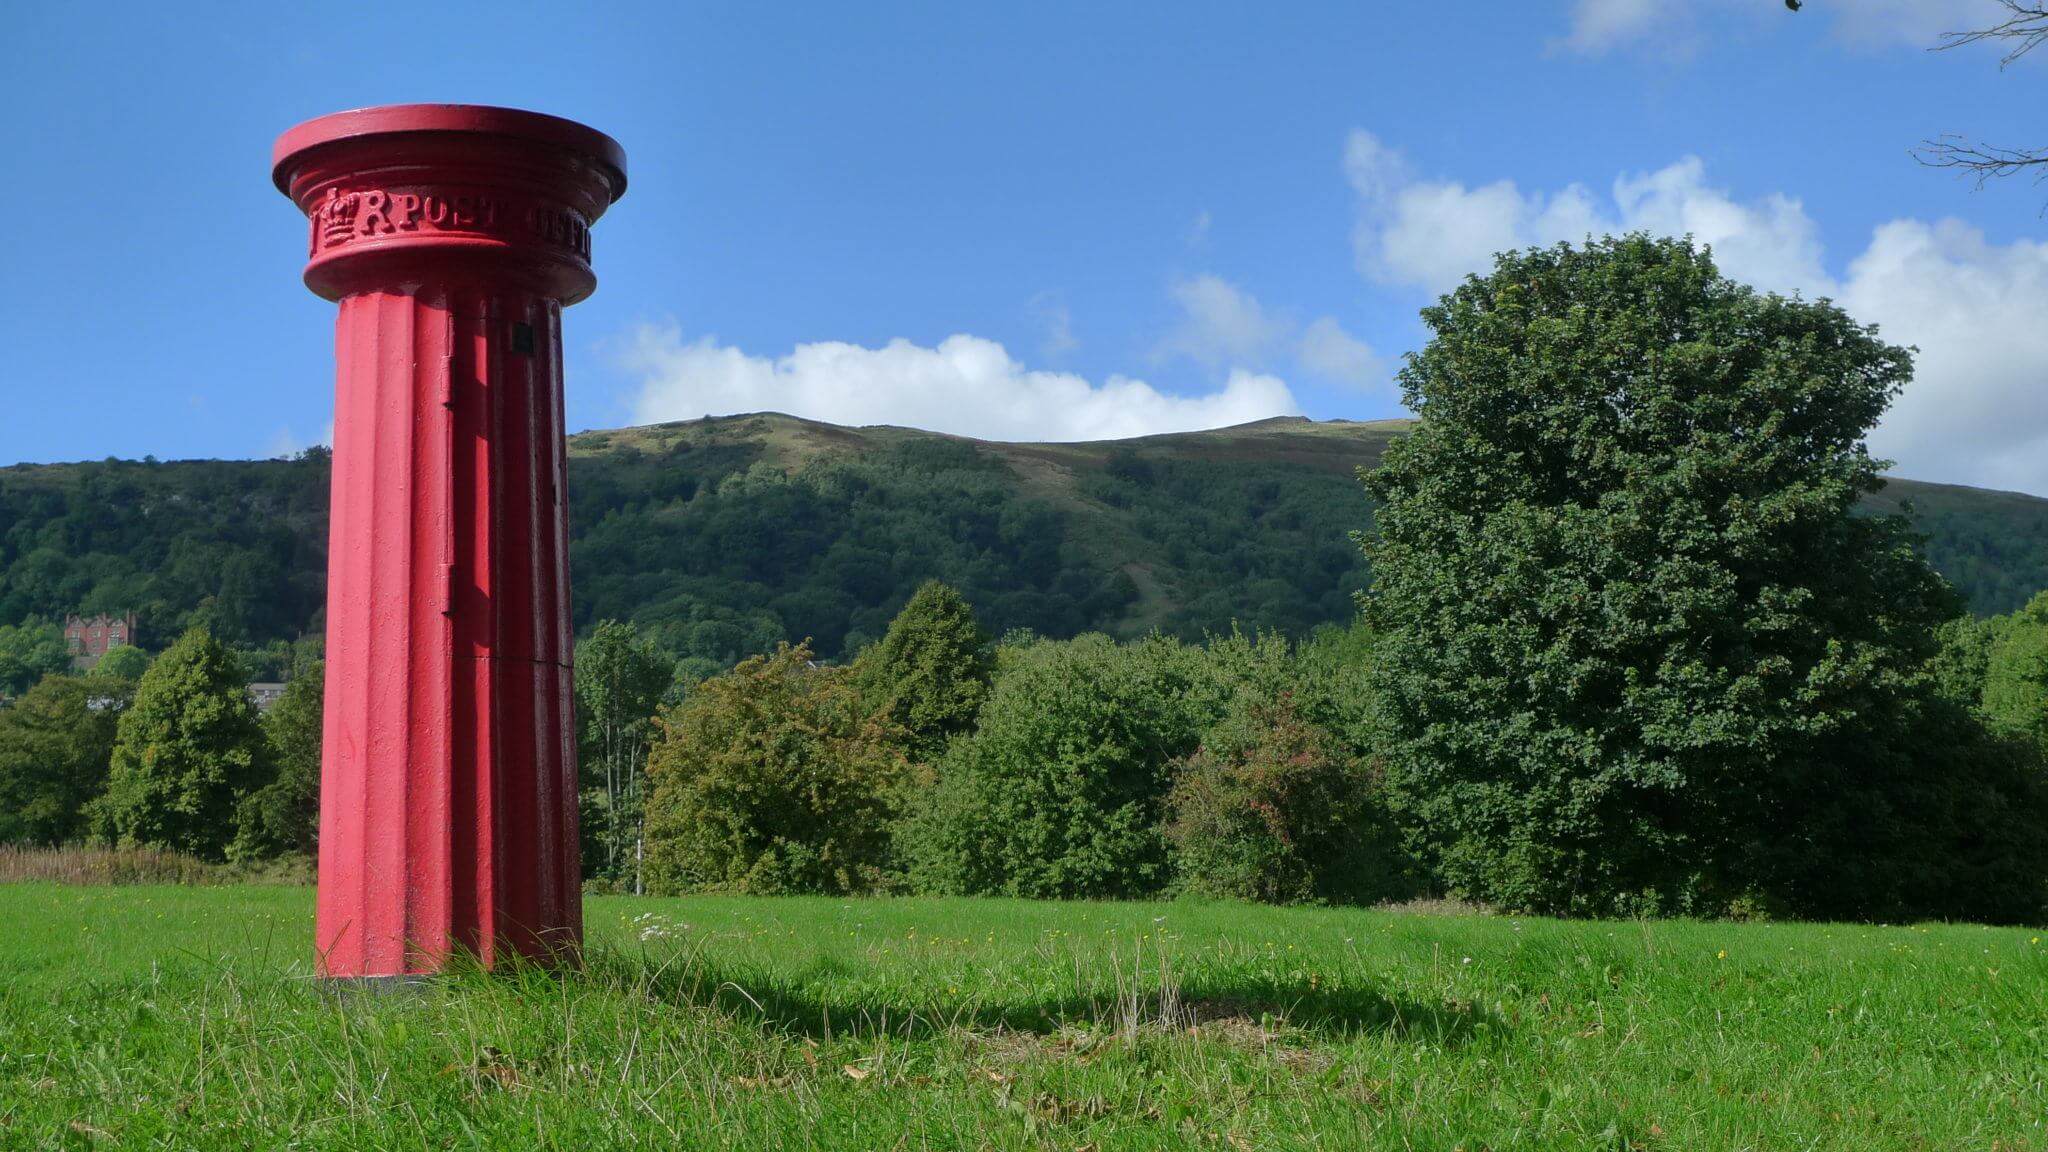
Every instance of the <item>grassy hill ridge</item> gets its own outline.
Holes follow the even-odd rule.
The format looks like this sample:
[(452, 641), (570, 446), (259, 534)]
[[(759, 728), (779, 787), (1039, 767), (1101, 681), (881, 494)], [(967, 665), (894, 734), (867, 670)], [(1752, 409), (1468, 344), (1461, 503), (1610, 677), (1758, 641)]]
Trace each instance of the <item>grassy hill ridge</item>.
[[(1023, 627), (1058, 636), (1094, 628), (1126, 635), (1156, 627), (1188, 636), (1239, 624), (1299, 631), (1345, 616), (1369, 573), (1348, 535), (1370, 525), (1371, 503), (1355, 480), (1411, 422), (1319, 422), (1287, 417), (1216, 430), (1084, 443), (993, 443), (891, 426), (853, 428), (765, 413), (581, 433), (570, 437), (572, 571), (578, 627), (609, 617), (638, 620), (678, 653), (722, 662), (786, 639), (813, 638), (821, 655), (834, 658), (877, 636), (916, 582), (934, 576), (961, 586), (994, 630)], [(0, 468), (0, 624), (79, 611), (138, 609), (150, 644), (197, 620), (246, 645), (274, 642), (319, 629), (324, 567), (328, 459), (318, 453), (292, 461), (101, 462)], [(1934, 562), (1981, 612), (2008, 611), (2048, 583), (2048, 499), (1898, 479), (1871, 503), (1886, 511), (1910, 501)]]

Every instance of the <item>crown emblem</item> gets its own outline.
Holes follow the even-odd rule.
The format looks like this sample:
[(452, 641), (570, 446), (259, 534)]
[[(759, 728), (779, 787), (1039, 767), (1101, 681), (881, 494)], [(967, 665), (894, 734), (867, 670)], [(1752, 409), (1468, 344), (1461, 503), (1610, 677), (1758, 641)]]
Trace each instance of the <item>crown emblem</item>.
[(361, 199), (358, 193), (341, 194), (337, 188), (330, 188), (327, 199), (317, 211), (322, 247), (345, 243), (352, 238), (357, 216), (361, 206)]

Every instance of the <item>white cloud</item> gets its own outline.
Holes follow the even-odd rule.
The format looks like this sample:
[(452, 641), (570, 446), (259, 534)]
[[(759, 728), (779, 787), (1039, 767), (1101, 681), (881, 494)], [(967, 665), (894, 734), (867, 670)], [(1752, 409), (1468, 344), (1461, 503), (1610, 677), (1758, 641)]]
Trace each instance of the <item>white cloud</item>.
[[(1688, 156), (1660, 170), (1617, 177), (1604, 201), (1576, 182), (1554, 193), (1524, 192), (1508, 179), (1472, 189), (1458, 182), (1387, 178), (1382, 174), (1362, 184), (1354, 169), (1353, 184), (1361, 190), (1359, 223), (1354, 232), (1354, 250), (1361, 271), (1374, 279), (1442, 292), (1456, 285), (1466, 274), (1486, 271), (1495, 252), (1610, 233), (1640, 230), (1665, 235), (1690, 235), (1712, 247), (1725, 273), (1775, 290), (1814, 293), (1829, 289), (1817, 228), (1798, 200), (1774, 194), (1746, 203), (1707, 183), (1704, 163)], [(1363, 151), (1386, 157), (1385, 167), (1406, 172), (1406, 163), (1358, 130), (1346, 154), (1355, 157)], [(1360, 137), (1372, 142), (1361, 150)]]
[(1873, 453), (1898, 460), (1903, 475), (2048, 494), (2048, 244), (2020, 240), (2006, 246), (1988, 243), (1980, 231), (1953, 219), (1934, 223), (1900, 219), (1877, 228), (1870, 246), (1852, 262), (1837, 299), (1857, 319), (1878, 324), (1885, 340), (1918, 346), (1915, 377), (1871, 438)]
[(1182, 318), (1155, 350), (1156, 359), (1188, 358), (1210, 366), (1227, 365), (1236, 370), (1262, 370), (1282, 356), (1290, 355), (1298, 369), (1317, 379), (1354, 388), (1369, 388), (1385, 383), (1390, 375), (1382, 358), (1368, 344), (1348, 333), (1334, 317), (1323, 316), (1301, 329), (1294, 320), (1270, 313), (1251, 292), (1211, 274), (1176, 282), (1169, 291), (1182, 310)]
[(1400, 190), (1377, 215), (1385, 222), (1355, 234), (1356, 257), (1361, 268), (1380, 280), (1415, 283), (1439, 291), (1457, 282), (1465, 273), (1485, 267), (1491, 254), (1515, 246), (1528, 229), (1529, 206), (1512, 183), (1504, 181), (1471, 190), (1458, 183), (1417, 183)]
[(1344, 159), (1344, 167), (1348, 179), (1359, 196), (1369, 201), (1381, 201), (1413, 180), (1412, 172), (1406, 157), (1398, 150), (1387, 145), (1373, 134), (1356, 128), (1347, 138)]
[(1360, 215), (1353, 236), (1355, 258), (1362, 273), (1382, 282), (1415, 284), (1439, 293), (1455, 285), (1468, 273), (1486, 269), (1494, 253), (1532, 243), (1579, 238), (1605, 229), (1587, 191), (1575, 184), (1550, 197), (1523, 193), (1507, 179), (1473, 189), (1454, 181), (1433, 182), (1415, 179), (1407, 160), (1366, 131), (1353, 131), (1346, 148), (1346, 172), (1360, 200)]
[(1297, 361), (1304, 370), (1314, 376), (1360, 388), (1374, 387), (1386, 382), (1389, 375), (1387, 364), (1368, 344), (1352, 336), (1332, 317), (1322, 317), (1310, 324), (1304, 331), (1296, 347)]
[(1619, 45), (1634, 42), (1648, 35), (1661, 17), (1667, 19), (1684, 7), (1685, 0), (1604, 0), (1576, 0), (1572, 8), (1569, 31), (1562, 41), (1564, 46), (1579, 52), (1592, 53), (1604, 52)]
[(1258, 363), (1286, 333), (1286, 323), (1268, 315), (1256, 297), (1215, 275), (1203, 275), (1173, 283), (1168, 291), (1183, 312), (1182, 319), (1160, 344), (1156, 354), (1161, 358), (1186, 357), (1207, 365)]
[(707, 337), (686, 343), (675, 325), (642, 325), (618, 349), (619, 362), (642, 379), (632, 415), (640, 423), (770, 410), (846, 425), (890, 423), (994, 440), (1063, 441), (1118, 438), (1226, 426), (1300, 411), (1286, 384), (1273, 376), (1233, 369), (1220, 390), (1193, 396), (1169, 395), (1139, 380), (1114, 375), (1098, 385), (1071, 373), (1028, 370), (996, 342), (968, 335), (952, 335), (933, 349), (899, 339), (877, 349), (839, 342), (805, 343), (780, 358), (753, 356)]
[(1478, 187), (1417, 178), (1404, 159), (1361, 131), (1346, 146), (1347, 171), (1360, 195), (1354, 252), (1364, 275), (1436, 294), (1453, 286), (1467, 273), (1485, 271), (1494, 251), (1623, 231), (1692, 236), (1711, 246), (1723, 273), (1768, 290), (1834, 297), (1857, 320), (1880, 325), (1887, 340), (1919, 346), (1916, 377), (1871, 437), (1873, 452), (1896, 459), (1904, 476), (2048, 493), (2048, 307), (2048, 244), (2021, 241), (1997, 246), (1960, 221), (1895, 220), (1876, 229), (1869, 245), (1838, 275), (1830, 273), (1816, 224), (1798, 199), (1778, 193), (1746, 199), (1709, 184), (1704, 164), (1691, 156), (1653, 172), (1622, 175), (1603, 198), (1574, 183), (1555, 192), (1525, 191), (1505, 180)]
[(1830, 282), (1824, 270), (1818, 230), (1798, 200), (1775, 193), (1747, 203), (1736, 201), (1727, 191), (1707, 186), (1703, 161), (1687, 157), (1656, 172), (1617, 178), (1612, 189), (1618, 215), (1573, 235), (1544, 237), (1545, 241), (1582, 238), (1588, 232), (1643, 231), (1664, 235), (1690, 235), (1713, 247), (1717, 263), (1732, 277), (1780, 291), (1814, 294), (1828, 290)]

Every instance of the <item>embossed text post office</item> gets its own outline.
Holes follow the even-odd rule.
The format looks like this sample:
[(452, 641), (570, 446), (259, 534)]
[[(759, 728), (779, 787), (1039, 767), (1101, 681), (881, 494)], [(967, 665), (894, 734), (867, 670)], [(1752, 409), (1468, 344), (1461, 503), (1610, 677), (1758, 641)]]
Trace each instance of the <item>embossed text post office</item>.
[(566, 522), (561, 311), (594, 291), (589, 227), (626, 189), (624, 153), (615, 141), (580, 124), (531, 112), (458, 105), (402, 105), (343, 112), (297, 125), (275, 143), (273, 181), (309, 216), (307, 287), (339, 305), (316, 940), (323, 975), (379, 978), (436, 971), (458, 947), (493, 965), (511, 956), (565, 959), (581, 945), (581, 905)]

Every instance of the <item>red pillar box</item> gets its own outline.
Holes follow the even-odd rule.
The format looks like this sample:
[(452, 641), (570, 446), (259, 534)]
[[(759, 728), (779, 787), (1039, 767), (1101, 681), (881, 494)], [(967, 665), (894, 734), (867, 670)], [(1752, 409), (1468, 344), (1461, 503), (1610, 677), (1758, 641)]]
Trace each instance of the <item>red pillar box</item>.
[(581, 945), (581, 910), (566, 521), (560, 310), (594, 291), (588, 228), (625, 190), (624, 153), (615, 141), (580, 124), (530, 112), (456, 105), (403, 105), (337, 113), (293, 127), (274, 146), (274, 181), (311, 219), (307, 287), (338, 305), (317, 938), (322, 974), (338, 978), (435, 972), (457, 947), (492, 965), (512, 955), (563, 958)]

